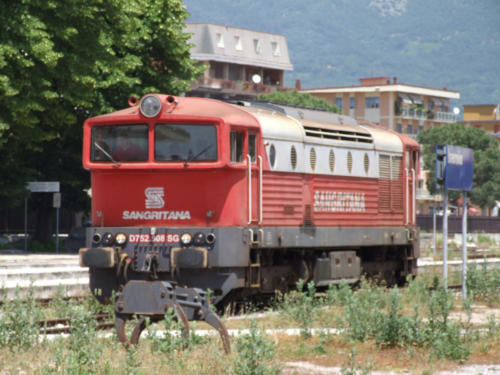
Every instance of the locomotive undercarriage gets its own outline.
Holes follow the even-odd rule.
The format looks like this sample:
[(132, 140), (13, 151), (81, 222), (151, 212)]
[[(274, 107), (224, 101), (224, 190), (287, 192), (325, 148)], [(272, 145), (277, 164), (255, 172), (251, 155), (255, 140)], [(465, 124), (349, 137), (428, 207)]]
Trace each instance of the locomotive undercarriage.
[[(418, 245), (416, 233), (413, 228), (368, 228), (362, 229), (310, 228), (195, 228), (190, 231), (197, 234), (202, 233), (205, 238), (210, 234), (214, 240), (209, 243), (201, 241), (197, 244), (155, 243), (155, 234), (165, 238), (176, 231), (172, 229), (149, 229), (149, 242), (119, 245), (112, 243), (107, 246), (96, 240), (120, 233), (133, 239), (135, 228), (91, 228), (88, 234), (88, 242), (92, 245), (80, 251), (81, 264), (90, 268), (90, 288), (101, 302), (110, 303), (115, 294), (116, 327), (119, 339), (126, 345), (136, 344), (145, 325), (145, 316), (152, 321), (163, 319), (166, 310), (171, 307), (188, 332), (190, 319), (206, 321), (220, 332), (225, 351), (229, 351), (229, 340), (226, 329), (215, 313), (210, 310), (206, 290), (212, 290), (212, 301), (220, 308), (239, 300), (272, 295), (278, 290), (283, 292), (294, 288), (298, 280), (312, 281), (320, 288), (345, 280), (350, 283), (357, 283), (364, 274), (385, 281), (388, 285), (404, 283), (408, 275), (416, 275), (416, 259), (418, 255)], [(125, 323), (134, 315), (142, 316), (129, 339), (125, 336)], [(140, 228), (146, 234), (149, 228)]]

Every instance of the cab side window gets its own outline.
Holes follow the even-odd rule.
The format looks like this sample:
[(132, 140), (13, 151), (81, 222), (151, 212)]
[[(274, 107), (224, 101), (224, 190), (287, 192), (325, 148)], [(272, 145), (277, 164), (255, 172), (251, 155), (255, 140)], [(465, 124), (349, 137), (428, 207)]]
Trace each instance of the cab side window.
[(248, 153), (250, 156), (252, 164), (256, 162), (256, 134), (254, 133), (249, 133), (248, 138)]
[(230, 161), (235, 163), (244, 161), (244, 133), (232, 130), (230, 133)]

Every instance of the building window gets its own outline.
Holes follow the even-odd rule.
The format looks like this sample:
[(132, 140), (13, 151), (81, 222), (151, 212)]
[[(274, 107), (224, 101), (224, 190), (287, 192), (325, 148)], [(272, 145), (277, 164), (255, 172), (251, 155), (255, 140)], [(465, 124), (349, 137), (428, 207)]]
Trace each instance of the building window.
[(254, 50), (256, 54), (261, 54), (262, 52), (262, 48), (260, 39), (253, 39), (254, 46)]
[(235, 50), (240, 51), (242, 51), (243, 50), (241, 38), (240, 36), (234, 36), (235, 46)]
[(380, 104), (380, 98), (378, 97), (366, 97), (365, 100), (365, 104), (366, 108), (379, 108)]
[(281, 54), (278, 42), (271, 42), (272, 51), (274, 56), (281, 56)]
[(350, 99), (349, 103), (350, 109), (354, 109), (355, 107), (355, 97), (350, 97)]
[(407, 127), (407, 134), (413, 134), (413, 127), (410, 123)]
[(342, 108), (342, 97), (336, 97), (336, 103), (335, 103), (337, 107)]
[(216, 35), (217, 45), (218, 48), (224, 48), (224, 39), (222, 34), (221, 33), (217, 33)]
[(402, 125), (401, 123), (397, 123), (396, 127), (396, 131), (399, 133), (402, 133)]

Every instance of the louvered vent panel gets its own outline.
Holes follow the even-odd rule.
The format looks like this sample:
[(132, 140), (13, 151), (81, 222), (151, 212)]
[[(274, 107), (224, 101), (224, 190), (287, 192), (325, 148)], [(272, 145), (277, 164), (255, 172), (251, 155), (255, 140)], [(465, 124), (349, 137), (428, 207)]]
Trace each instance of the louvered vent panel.
[(386, 155), (379, 155), (379, 177), (380, 175), (379, 184), (379, 211), (390, 211), (391, 206), (390, 193), (390, 182), (391, 175), (390, 162), (390, 156)]
[(403, 212), (403, 184), (402, 167), (401, 169), (402, 163), (402, 158), (394, 156), (392, 158), (392, 182), (391, 180), (392, 186), (391, 193), (392, 207), (393, 211), (399, 212)]
[(320, 128), (304, 126), (306, 136), (318, 138), (339, 140), (353, 142), (369, 143), (373, 143), (373, 139), (371, 134), (367, 134), (348, 130), (341, 130), (325, 128)]
[(295, 170), (297, 165), (297, 154), (296, 150), (294, 146), (292, 146), (291, 151), (290, 158), (292, 169)]
[(329, 157), (329, 163), (330, 171), (333, 173), (335, 169), (335, 155), (333, 150), (330, 150)]
[(316, 167), (316, 153), (314, 148), (311, 148), (310, 151), (310, 165), (312, 170), (314, 171)]

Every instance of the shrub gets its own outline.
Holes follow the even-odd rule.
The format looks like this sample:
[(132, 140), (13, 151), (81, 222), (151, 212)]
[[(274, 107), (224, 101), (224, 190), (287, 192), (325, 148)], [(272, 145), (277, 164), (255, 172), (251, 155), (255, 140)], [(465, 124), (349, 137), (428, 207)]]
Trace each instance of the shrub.
[(272, 363), (276, 350), (273, 342), (261, 334), (257, 327), (256, 321), (252, 320), (248, 335), (240, 336), (236, 343), (237, 359), (234, 365), (234, 373), (237, 375), (258, 375), (277, 374), (279, 369), (276, 365)]
[(297, 283), (297, 291), (284, 295), (280, 308), (299, 325), (301, 331), (301, 335), (306, 338), (311, 336), (310, 328), (314, 321), (318, 315), (317, 302), (315, 299), (315, 286), (313, 280), (307, 284), (307, 290), (304, 291), (304, 281), (300, 279)]

